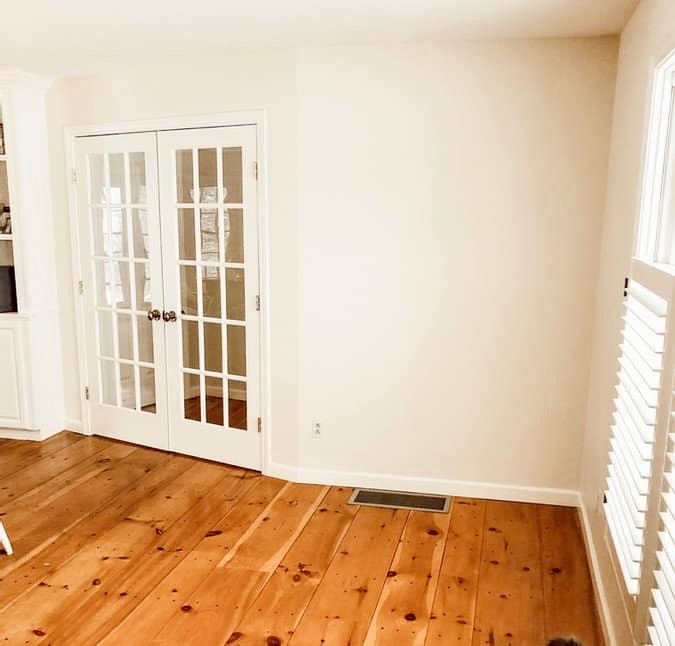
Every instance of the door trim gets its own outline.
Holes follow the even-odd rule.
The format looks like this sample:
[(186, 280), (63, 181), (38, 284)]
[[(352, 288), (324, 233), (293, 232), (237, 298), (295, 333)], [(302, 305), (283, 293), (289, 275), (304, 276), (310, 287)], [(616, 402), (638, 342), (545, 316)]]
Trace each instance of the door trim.
[(84, 392), (88, 381), (85, 341), (85, 311), (79, 289), (80, 278), (83, 274), (80, 250), (80, 235), (77, 202), (77, 187), (72, 176), (75, 165), (75, 149), (76, 139), (81, 137), (217, 127), (256, 125), (256, 152), (258, 164), (258, 180), (257, 185), (258, 215), (259, 291), (261, 300), (259, 333), (260, 337), (260, 407), (262, 419), (261, 442), (261, 457), (262, 473), (268, 473), (271, 460), (271, 443), (273, 424), (271, 412), (271, 344), (271, 325), (269, 307), (269, 214), (267, 172), (267, 115), (265, 110), (251, 110), (201, 115), (183, 116), (134, 121), (125, 121), (66, 127), (64, 130), (67, 192), (73, 279), (72, 292), (74, 301), (82, 425), (81, 433), (92, 436), (90, 408)]

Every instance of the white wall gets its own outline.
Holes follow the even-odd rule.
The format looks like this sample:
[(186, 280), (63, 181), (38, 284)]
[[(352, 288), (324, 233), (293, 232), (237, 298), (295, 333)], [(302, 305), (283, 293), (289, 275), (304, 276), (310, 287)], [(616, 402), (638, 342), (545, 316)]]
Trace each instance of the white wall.
[(670, 0), (643, 0), (622, 35), (618, 68), (614, 120), (612, 134), (607, 200), (604, 219), (596, 302), (587, 416), (587, 430), (581, 484), (583, 499), (586, 506), (607, 597), (607, 604), (614, 626), (617, 644), (632, 644), (629, 628), (604, 542), (604, 521), (601, 508), (597, 504), (598, 497), (605, 485), (613, 391), (617, 378), (617, 349), (620, 337), (623, 294), (623, 278), (628, 271), (643, 176), (643, 151), (646, 140), (653, 71), (656, 64), (675, 47), (675, 4)]
[[(279, 473), (296, 473), (295, 466), (313, 470), (304, 477), (333, 479), (345, 471), (573, 490), (578, 488), (601, 214), (603, 209), (617, 42), (608, 38), (443, 45), (412, 45), (318, 49), (162, 65), (61, 81), (54, 90), (53, 141), (57, 142), (65, 125), (260, 108), (269, 109), (273, 435), (273, 460)], [(62, 239), (61, 274), (69, 416), (79, 416), (74, 354), (70, 250)], [(319, 441), (310, 438), (311, 420), (321, 421), (325, 437)], [(62, 152), (55, 142), (51, 158), (62, 176)], [(66, 207), (59, 189), (61, 215), (66, 222)]]
[[(615, 72), (615, 39), (502, 42), (492, 44), (312, 50), (300, 56), (298, 79), (300, 115), (300, 459), (303, 466), (537, 487), (577, 488), (584, 421), (593, 292), (604, 191)], [(325, 437), (320, 443), (309, 438), (311, 419), (321, 420)]]

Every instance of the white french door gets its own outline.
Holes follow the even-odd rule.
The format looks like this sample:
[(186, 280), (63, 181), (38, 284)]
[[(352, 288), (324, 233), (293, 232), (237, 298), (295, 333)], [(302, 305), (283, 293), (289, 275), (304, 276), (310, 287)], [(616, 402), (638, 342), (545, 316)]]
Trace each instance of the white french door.
[(77, 139), (78, 210), (82, 267), (82, 295), (84, 299), (86, 348), (91, 427), (97, 434), (160, 448), (168, 448), (168, 425), (164, 326), (147, 315), (153, 310), (162, 311), (163, 295), (156, 136), (153, 132)]
[(166, 326), (167, 373), (171, 427), (171, 448), (177, 451), (256, 468), (261, 466), (257, 423), (259, 407), (258, 311), (257, 190), (255, 172), (256, 126), (245, 126), (160, 132), (158, 138), (165, 304), (168, 311), (177, 313)]
[(96, 434), (257, 469), (261, 466), (258, 420), (260, 407), (259, 384), (258, 259), (256, 159), (256, 126), (239, 126), (86, 137), (76, 139), (76, 159), (87, 364), (91, 429)]

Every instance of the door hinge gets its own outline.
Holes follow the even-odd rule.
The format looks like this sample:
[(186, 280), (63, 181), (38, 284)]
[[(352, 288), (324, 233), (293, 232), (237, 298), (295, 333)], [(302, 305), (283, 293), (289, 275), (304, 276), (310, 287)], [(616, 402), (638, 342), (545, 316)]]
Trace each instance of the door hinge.
[(255, 179), (258, 180), (259, 178), (259, 172), (258, 161), (254, 162), (254, 169)]
[(85, 399), (88, 400), (90, 399), (90, 390), (88, 386), (87, 385), (84, 389), (84, 391)]
[(78, 283), (78, 290), (80, 295), (83, 295), (84, 291), (84, 284), (83, 280), (79, 280)]
[(261, 433), (262, 429), (262, 421), (261, 417), (258, 417), (257, 419), (257, 423), (258, 433)]
[(624, 291), (623, 293), (624, 297), (627, 297), (628, 295), (629, 281), (629, 277), (625, 277), (624, 280)]
[(256, 295), (256, 311), (260, 311), (261, 308), (261, 304), (260, 295)]
[(72, 183), (77, 183), (78, 181), (78, 175), (77, 170), (73, 168), (72, 170), (71, 168), (71, 179)]

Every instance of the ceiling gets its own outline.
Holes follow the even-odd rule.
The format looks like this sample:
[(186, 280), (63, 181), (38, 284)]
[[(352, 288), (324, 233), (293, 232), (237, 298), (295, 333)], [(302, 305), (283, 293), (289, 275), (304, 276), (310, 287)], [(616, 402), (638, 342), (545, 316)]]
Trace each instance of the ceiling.
[(154, 58), (170, 56), (351, 43), (369, 43), (427, 39), (482, 39), (593, 36), (619, 33), (640, 0), (179, 0), (58, 0), (2, 0), (0, 48), (0, 67), (52, 73), (66, 73), (114, 63), (138, 60), (139, 56)]

